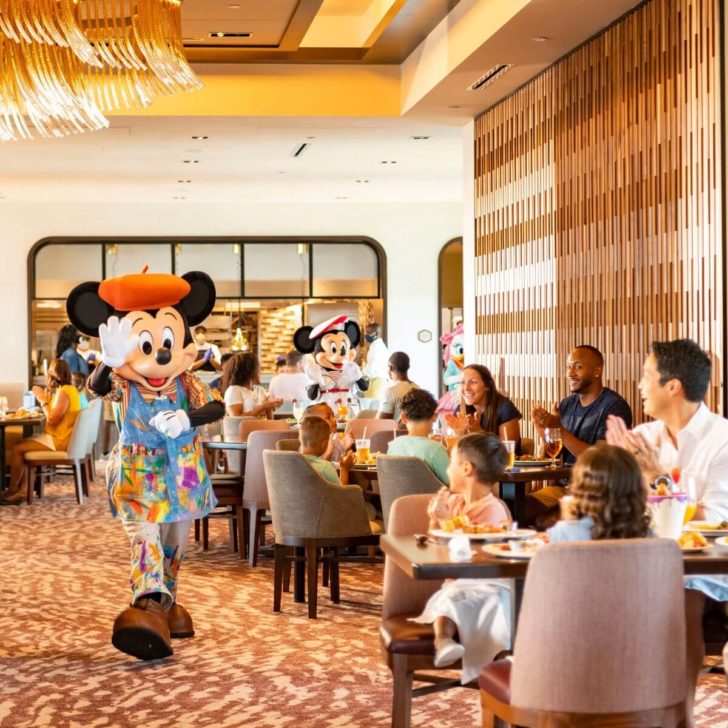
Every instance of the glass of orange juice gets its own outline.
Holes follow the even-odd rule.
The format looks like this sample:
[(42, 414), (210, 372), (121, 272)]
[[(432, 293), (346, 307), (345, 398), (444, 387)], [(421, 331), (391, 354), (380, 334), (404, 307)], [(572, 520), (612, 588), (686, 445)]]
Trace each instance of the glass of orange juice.
[(357, 460), (358, 464), (366, 464), (369, 459), (370, 453), (370, 439), (366, 438), (356, 439), (356, 446)]
[(697, 510), (697, 495), (695, 478), (692, 476), (684, 476), (684, 489), (688, 496), (688, 500), (685, 513), (684, 520), (685, 524), (692, 520)]
[(506, 468), (509, 470), (513, 468), (515, 464), (515, 441), (505, 440), (503, 444), (506, 450), (508, 458)]

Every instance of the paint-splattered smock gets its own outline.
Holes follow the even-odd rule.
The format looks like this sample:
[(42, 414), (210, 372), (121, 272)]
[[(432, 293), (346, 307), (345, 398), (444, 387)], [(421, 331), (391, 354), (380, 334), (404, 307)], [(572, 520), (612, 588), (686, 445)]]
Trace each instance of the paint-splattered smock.
[(217, 504), (205, 464), (202, 449), (196, 430), (192, 428), (175, 439), (165, 436), (150, 424), (150, 420), (161, 411), (182, 409), (188, 412), (218, 398), (193, 374), (186, 372), (179, 377), (159, 396), (133, 382), (114, 376), (110, 396), (114, 404), (115, 416), (120, 433), (119, 442), (112, 453), (107, 468), (107, 482), (112, 513), (124, 521), (144, 521), (160, 523), (198, 519), (208, 514)]

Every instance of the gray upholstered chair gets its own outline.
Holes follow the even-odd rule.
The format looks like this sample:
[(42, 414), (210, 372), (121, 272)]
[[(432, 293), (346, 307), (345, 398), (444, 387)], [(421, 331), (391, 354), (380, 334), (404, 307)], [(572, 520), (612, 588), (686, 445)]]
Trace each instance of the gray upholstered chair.
[(86, 432), (87, 439), (86, 444), (86, 457), (84, 465), (87, 474), (86, 483), (84, 494), (88, 496), (88, 485), (95, 480), (95, 463), (94, 465), (96, 443), (100, 433), (103, 411), (103, 400), (99, 398), (89, 400), (88, 407), (91, 413)]
[(302, 455), (293, 452), (267, 451), (263, 454), (275, 539), (274, 611), (280, 611), (286, 561), (291, 561), (290, 546), (303, 549), (307, 570), (309, 619), (317, 616), (317, 592), (319, 553), (323, 548), (330, 563), (330, 583), (332, 602), (339, 603), (338, 548), (346, 546), (377, 545), (380, 537), (373, 535), (361, 489), (357, 486), (335, 485), (321, 478)]
[(395, 437), (397, 431), (393, 430), (381, 430), (373, 433), (370, 439), (370, 451), (373, 453), (387, 453), (389, 445)]
[(276, 450), (279, 451), (298, 452), (300, 445), (300, 440), (296, 438), (291, 438), (289, 439), (281, 439), (276, 442)]
[(290, 430), (287, 425), (283, 430), (257, 430), (250, 433), (247, 442), (247, 449), (245, 463), (243, 510), (246, 517), (248, 536), (248, 556), (249, 566), (255, 567), (257, 563), (259, 544), (264, 532), (264, 523), (270, 523), (266, 515), (271, 506), (263, 461), (263, 450), (274, 450), (278, 440), (290, 438)]
[(398, 424), (394, 419), (386, 420), (368, 419), (360, 417), (349, 421), (346, 427), (346, 432), (356, 439), (363, 437), (366, 430), (366, 436), (370, 438), (375, 432), (388, 431), (393, 431), (398, 428)]
[[(441, 587), (443, 581), (429, 580), (413, 580), (407, 575), (389, 558), (385, 557), (382, 616), (380, 635), (383, 657), (392, 674), (393, 680), (392, 713), (391, 722), (392, 728), (410, 728), (412, 698), (429, 693), (460, 686), (460, 679), (429, 674), (439, 669), (434, 666), (434, 636), (432, 625), (411, 622), (410, 618), (420, 615), (429, 597)], [(411, 536), (416, 533), (427, 533), (429, 520), (427, 509), (431, 494), (415, 494), (400, 497), (392, 506), (389, 518), (388, 534), (395, 536)], [(423, 687), (413, 688), (414, 681), (425, 683)], [(451, 670), (459, 668), (459, 663), (444, 669)], [(474, 682), (466, 687), (478, 687)]]
[(83, 494), (88, 492), (88, 473), (86, 467), (90, 431), (94, 425), (95, 420), (94, 410), (87, 408), (80, 411), (76, 418), (66, 451), (31, 451), (24, 454), (24, 477), (27, 488), (27, 503), (32, 504), (35, 482), (36, 468), (61, 465), (71, 466), (73, 473), (77, 500), (78, 504), (83, 504)]
[(389, 513), (393, 503), (396, 499), (404, 495), (417, 494), (435, 494), (444, 485), (424, 462), (418, 458), (406, 456), (396, 456), (380, 454), (377, 458), (377, 470), (385, 531), (389, 531), (388, 524)]
[[(534, 554), (528, 570), (512, 660), (499, 660), (486, 666), (480, 676), (483, 728), (493, 728), (496, 718), (520, 726), (577, 726), (587, 728), (653, 726), (672, 727), (684, 725), (686, 688), (685, 609), (682, 556), (676, 541), (652, 538), (553, 544)], [(544, 630), (544, 615), (548, 620), (548, 628)], [(558, 680), (554, 680), (554, 670), (558, 669)]]
[(254, 418), (242, 418), (239, 429), (239, 435), (242, 442), (247, 442), (250, 435), (254, 432), (264, 430), (271, 431), (287, 431), (290, 435), (290, 426), (286, 420), (273, 420)]

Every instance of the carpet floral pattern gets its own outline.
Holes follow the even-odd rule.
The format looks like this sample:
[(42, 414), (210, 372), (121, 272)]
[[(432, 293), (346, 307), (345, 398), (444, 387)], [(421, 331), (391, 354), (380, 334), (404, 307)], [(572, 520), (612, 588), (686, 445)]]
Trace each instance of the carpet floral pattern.
[[(114, 617), (128, 600), (128, 543), (119, 524), (110, 517), (102, 487), (94, 486), (91, 500), (80, 507), (75, 504), (70, 483), (49, 486), (44, 501), (28, 506), (0, 508), (0, 551), (4, 557), (0, 595), (0, 726), (109, 727), (181, 728), (207, 726), (365, 728), (389, 725), (391, 690), (390, 672), (380, 663), (378, 634), (382, 565), (343, 564), (340, 605), (331, 605), (326, 590), (320, 590), (319, 620), (307, 620), (305, 605), (292, 603), (291, 595), (284, 595), (283, 613), (272, 613), (272, 564), (265, 558), (257, 569), (250, 569), (228, 550), (227, 527), (220, 521), (212, 523), (210, 551), (193, 543), (181, 573), (179, 598), (195, 618), (197, 637), (175, 642), (175, 655), (165, 662), (143, 663), (116, 652), (109, 642)], [(418, 699), (414, 702), (413, 725), (434, 728), (474, 727), (480, 723), (477, 691), (455, 690)], [(708, 676), (702, 681), (696, 714), (700, 727), (728, 728), (728, 690), (723, 676)]]

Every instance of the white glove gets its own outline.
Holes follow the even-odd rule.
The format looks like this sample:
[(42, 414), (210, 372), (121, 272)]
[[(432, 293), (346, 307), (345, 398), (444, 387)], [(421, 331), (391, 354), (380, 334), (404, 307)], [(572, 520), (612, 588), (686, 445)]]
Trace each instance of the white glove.
[(342, 378), (352, 384), (363, 377), (360, 367), (355, 362), (348, 360), (343, 364), (342, 371)]
[(184, 410), (180, 409), (175, 411), (171, 410), (165, 410), (150, 418), (150, 424), (158, 430), (162, 434), (173, 439), (177, 438), (181, 433), (190, 429), (191, 425), (188, 415)]
[(323, 386), (324, 382), (322, 368), (318, 365), (313, 357), (311, 355), (304, 357), (303, 364), (303, 370), (311, 383), (319, 384), (319, 386)]
[(137, 334), (132, 334), (132, 322), (126, 318), (121, 320), (116, 316), (111, 316), (106, 323), (99, 326), (99, 337), (101, 342), (102, 354), (101, 358), (103, 363), (111, 368), (117, 368), (123, 366), (127, 357), (136, 346), (139, 338)]

